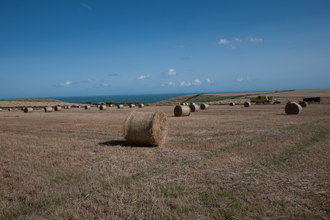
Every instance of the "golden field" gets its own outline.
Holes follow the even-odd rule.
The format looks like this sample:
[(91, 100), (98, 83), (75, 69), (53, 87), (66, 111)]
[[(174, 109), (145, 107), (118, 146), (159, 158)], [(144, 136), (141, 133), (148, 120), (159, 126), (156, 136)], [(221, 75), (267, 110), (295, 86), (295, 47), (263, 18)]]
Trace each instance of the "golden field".
[[(330, 104), (310, 104), (297, 115), (285, 115), (284, 104), (277, 105), (255, 105), (245, 109), (242, 105), (211, 105), (210, 109), (192, 113), (189, 117), (174, 117), (173, 110), (175, 106), (148, 106), (142, 109), (125, 107), (124, 109), (110, 108), (102, 112), (95, 107), (89, 110), (75, 108), (47, 113), (41, 110), (35, 110), (31, 113), (3, 110), (0, 114), (0, 219), (330, 219)], [(164, 111), (168, 120), (168, 137), (165, 145), (157, 147), (141, 147), (127, 146), (122, 134), (123, 124), (126, 115), (132, 110), (139, 111)]]

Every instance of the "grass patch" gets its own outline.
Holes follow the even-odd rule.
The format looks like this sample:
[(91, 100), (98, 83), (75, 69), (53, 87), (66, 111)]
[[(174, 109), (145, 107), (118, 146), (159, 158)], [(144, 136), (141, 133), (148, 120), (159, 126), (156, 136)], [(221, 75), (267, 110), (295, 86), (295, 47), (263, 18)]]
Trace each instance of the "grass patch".
[(290, 159), (291, 156), (296, 154), (306, 148), (315, 144), (326, 137), (330, 132), (328, 131), (323, 130), (316, 133), (309, 139), (303, 141), (299, 144), (290, 146), (278, 153), (276, 153), (269, 155), (264, 164), (266, 166), (270, 166), (279, 164), (284, 162)]

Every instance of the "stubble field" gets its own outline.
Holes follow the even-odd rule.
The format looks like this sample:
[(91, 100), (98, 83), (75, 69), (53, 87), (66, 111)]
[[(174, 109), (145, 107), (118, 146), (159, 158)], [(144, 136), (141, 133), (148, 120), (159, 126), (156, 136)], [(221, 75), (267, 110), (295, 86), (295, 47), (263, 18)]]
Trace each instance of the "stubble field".
[[(65, 109), (60, 112), (46, 113), (40, 110), (32, 113), (24, 113), (20, 111), (0, 112), (0, 219), (7, 219), (330, 219), (330, 104), (313, 104), (306, 108), (298, 115), (285, 115), (283, 105), (253, 105), (249, 108), (245, 108), (241, 105), (231, 106), (210, 106), (210, 109), (193, 113), (188, 117), (174, 117), (173, 110), (175, 106), (150, 106), (143, 109), (126, 109), (109, 108), (105, 111), (77, 109)], [(158, 147), (138, 147), (126, 146), (122, 134), (123, 123), (126, 115), (132, 110), (141, 111), (163, 110), (168, 118), (168, 137), (165, 145)]]

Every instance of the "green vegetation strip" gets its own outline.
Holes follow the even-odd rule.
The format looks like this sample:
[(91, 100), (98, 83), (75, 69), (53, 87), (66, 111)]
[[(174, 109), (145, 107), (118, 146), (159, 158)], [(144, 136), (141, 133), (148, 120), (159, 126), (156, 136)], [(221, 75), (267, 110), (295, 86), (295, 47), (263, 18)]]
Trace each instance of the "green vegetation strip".
[(296, 154), (310, 146), (314, 145), (323, 139), (330, 134), (330, 131), (326, 130), (323, 130), (316, 133), (310, 138), (306, 140), (304, 140), (300, 143), (296, 145), (291, 145), (289, 146), (285, 149), (277, 153), (270, 154), (263, 165), (268, 166), (277, 165), (286, 161), (292, 156)]

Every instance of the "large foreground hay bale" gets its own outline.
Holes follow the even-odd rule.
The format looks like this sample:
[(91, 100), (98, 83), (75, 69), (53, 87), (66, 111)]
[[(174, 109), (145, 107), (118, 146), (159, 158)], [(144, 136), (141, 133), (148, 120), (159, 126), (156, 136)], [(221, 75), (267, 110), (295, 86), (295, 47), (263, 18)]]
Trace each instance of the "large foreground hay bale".
[(201, 106), (200, 106), (202, 110), (208, 110), (209, 108), (209, 104), (201, 104)]
[(244, 107), (251, 107), (251, 103), (247, 101), (245, 102), (244, 103)]
[(130, 109), (131, 108), (134, 108), (135, 106), (135, 104), (129, 104)]
[(230, 106), (235, 106), (235, 104), (236, 103), (232, 102), (231, 101)]
[(87, 105), (85, 105), (85, 110), (90, 110), (91, 108), (91, 106)]
[(307, 107), (308, 105), (309, 104), (305, 101), (300, 101), (299, 104), (301, 107)]
[(120, 104), (118, 105), (117, 106), (118, 109), (123, 109), (124, 105), (123, 107), (123, 104)]
[(54, 110), (55, 108), (55, 111), (61, 111), (62, 108), (59, 106), (55, 106)]
[(100, 110), (106, 110), (107, 106), (106, 108), (106, 105), (101, 105), (100, 108)]
[(32, 113), (33, 112), (33, 108), (29, 108), (27, 107), (25, 108), (24, 109), (24, 113)]
[(297, 103), (295, 102), (291, 102), (289, 103), (285, 106), (285, 110), (286, 114), (298, 114), (302, 111), (302, 107)]
[(198, 105), (194, 103), (193, 103), (189, 105), (191, 112), (198, 112), (200, 109), (199, 105)]
[(167, 119), (165, 113), (161, 111), (153, 112), (138, 112), (134, 111), (129, 113), (126, 118), (124, 124), (124, 137), (128, 145), (147, 146), (157, 146), (165, 144), (168, 128)]
[(53, 110), (53, 108), (51, 107), (44, 107), (44, 111), (47, 112), (52, 112)]
[(177, 105), (174, 109), (174, 115), (179, 117), (184, 116), (189, 116), (191, 112), (191, 110), (189, 106), (183, 105)]
[(139, 104), (138, 107), (140, 108), (144, 108), (144, 104)]

